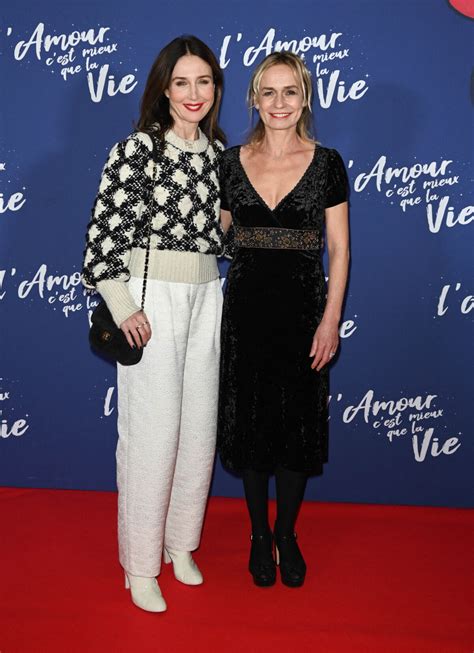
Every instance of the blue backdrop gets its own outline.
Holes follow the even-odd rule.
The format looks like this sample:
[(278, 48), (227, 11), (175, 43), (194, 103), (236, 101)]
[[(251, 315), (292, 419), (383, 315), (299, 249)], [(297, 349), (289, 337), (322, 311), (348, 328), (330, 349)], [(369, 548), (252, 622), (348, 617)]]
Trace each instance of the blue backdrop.
[[(0, 59), (2, 86), (0, 177), (0, 229), (1, 381), (0, 484), (13, 486), (106, 489), (115, 488), (116, 402), (115, 369), (90, 353), (87, 340), (90, 313), (98, 298), (84, 295), (79, 278), (86, 227), (103, 163), (112, 144), (130, 133), (149, 68), (160, 48), (179, 33), (191, 32), (206, 41), (218, 55), (227, 80), (221, 119), (231, 144), (241, 142), (250, 123), (244, 100), (251, 69), (270, 51), (287, 47), (303, 56), (313, 75), (315, 91), (314, 114), (318, 141), (340, 151), (350, 172), (352, 264), (341, 334), (341, 351), (331, 370), (330, 462), (321, 478), (312, 479), (306, 497), (319, 500), (464, 506), (472, 505), (472, 456), (470, 382), (473, 364), (468, 333), (474, 304), (469, 259), (474, 208), (469, 199), (472, 142), (469, 56), (473, 37), (471, 20), (442, 0), (370, 0), (360, 4), (349, 0), (273, 0), (272, 5), (242, 0), (162, 1), (158, 3), (111, 1), (44, 2), (9, 3), (0, 20)], [(241, 483), (216, 464), (213, 494), (240, 496)]]

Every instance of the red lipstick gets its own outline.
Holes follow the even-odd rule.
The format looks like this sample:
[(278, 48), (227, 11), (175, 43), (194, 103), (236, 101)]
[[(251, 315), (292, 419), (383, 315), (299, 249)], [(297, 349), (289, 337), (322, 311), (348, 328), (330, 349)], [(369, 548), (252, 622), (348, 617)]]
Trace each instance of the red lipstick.
[(204, 103), (192, 103), (194, 104), (188, 103), (190, 104), (184, 104), (185, 108), (189, 110), (190, 111), (196, 112), (200, 110), (203, 106)]

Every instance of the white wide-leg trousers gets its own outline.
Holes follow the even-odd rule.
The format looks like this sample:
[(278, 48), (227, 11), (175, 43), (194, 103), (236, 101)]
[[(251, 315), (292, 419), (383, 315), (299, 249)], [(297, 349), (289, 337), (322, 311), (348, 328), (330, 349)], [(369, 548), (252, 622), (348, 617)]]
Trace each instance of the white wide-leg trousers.
[[(198, 548), (209, 488), (215, 451), (222, 291), (219, 280), (199, 284), (175, 283), (148, 279), (145, 310), (153, 332), (140, 363), (134, 366), (118, 366), (118, 427), (119, 437), (117, 449), (118, 523), (120, 561), (125, 570), (134, 575), (149, 577), (157, 576), (160, 571), (163, 546), (182, 551), (191, 551)], [(142, 279), (132, 278), (128, 284), (136, 302), (140, 302)]]

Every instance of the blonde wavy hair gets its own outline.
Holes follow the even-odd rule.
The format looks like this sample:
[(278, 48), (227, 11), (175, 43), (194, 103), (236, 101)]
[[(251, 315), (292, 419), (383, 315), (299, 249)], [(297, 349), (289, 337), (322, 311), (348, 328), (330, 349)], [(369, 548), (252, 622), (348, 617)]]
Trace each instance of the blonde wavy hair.
[[(312, 125), (312, 113), (311, 106), (313, 93), (311, 77), (308, 69), (300, 58), (295, 53), (284, 51), (271, 53), (254, 69), (249, 85), (247, 93), (247, 104), (251, 113), (255, 107), (256, 100), (258, 95), (261, 81), (263, 74), (270, 68), (276, 65), (287, 65), (293, 72), (301, 88), (303, 95), (303, 110), (296, 126), (297, 135), (304, 140), (314, 141)], [(262, 141), (265, 133), (265, 125), (259, 117), (258, 122), (251, 130), (247, 140), (247, 144), (254, 144)]]

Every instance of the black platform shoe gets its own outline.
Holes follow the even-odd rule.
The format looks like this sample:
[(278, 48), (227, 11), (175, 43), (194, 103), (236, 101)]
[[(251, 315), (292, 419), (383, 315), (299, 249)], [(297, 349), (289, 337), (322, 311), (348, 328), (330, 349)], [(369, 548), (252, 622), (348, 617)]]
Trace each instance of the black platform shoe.
[(253, 578), (255, 585), (262, 587), (266, 587), (274, 585), (276, 580), (276, 570), (275, 561), (273, 557), (273, 540), (271, 532), (265, 535), (251, 535), (251, 546), (249, 564), (249, 570)]
[(300, 550), (296, 540), (296, 533), (287, 535), (280, 535), (274, 533), (276, 565), (279, 565), (281, 578), (283, 584), (289, 587), (299, 587), (303, 585), (306, 573), (306, 564)]

